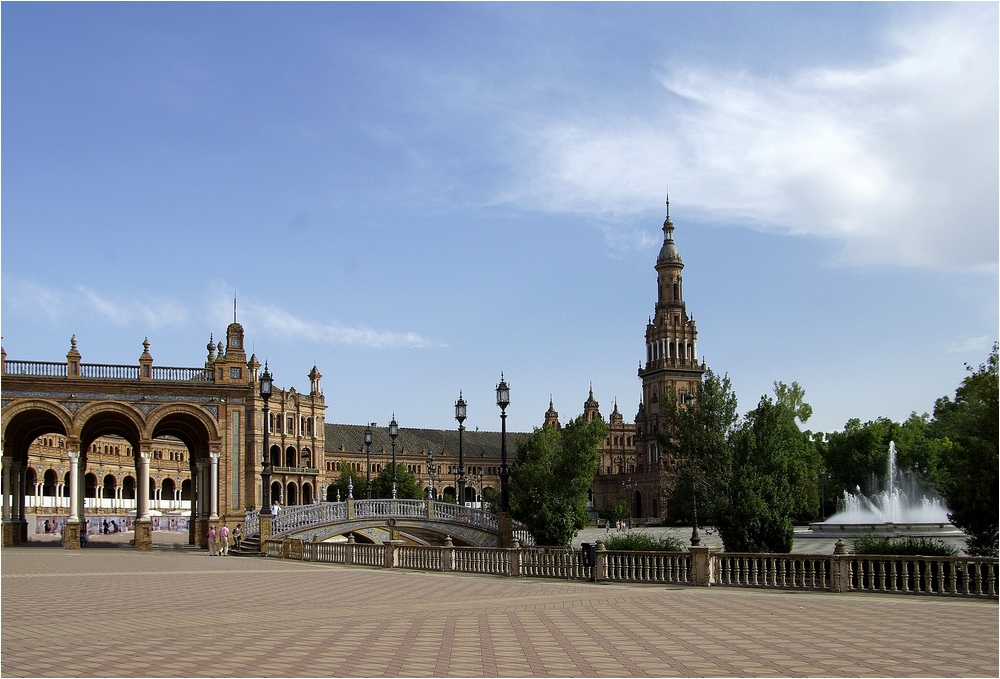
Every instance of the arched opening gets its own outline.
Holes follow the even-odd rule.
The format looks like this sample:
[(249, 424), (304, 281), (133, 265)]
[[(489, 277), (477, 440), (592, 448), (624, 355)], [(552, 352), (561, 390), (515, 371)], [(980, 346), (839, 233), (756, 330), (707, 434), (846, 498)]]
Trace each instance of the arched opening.
[(149, 486), (148, 490), (149, 494), (148, 496), (151, 501), (155, 497), (156, 483), (154, 479), (150, 477), (149, 482)]
[(275, 467), (281, 467), (281, 450), (279, 446), (273, 445), (270, 449), (270, 457), (271, 465)]
[(296, 485), (292, 482), (287, 483), (286, 500), (286, 505), (292, 506), (297, 504), (297, 490)]
[(93, 473), (87, 473), (85, 477), (85, 487), (84, 498), (97, 498), (97, 476)]
[(106, 499), (111, 499), (115, 498), (115, 493), (117, 486), (117, 481), (114, 475), (108, 473), (103, 480), (103, 497)]
[(286, 467), (292, 468), (293, 467), (297, 467), (297, 459), (296, 451), (294, 447), (289, 446), (285, 451)]
[(464, 497), (463, 501), (471, 503), (476, 501), (476, 495), (475, 488), (470, 486), (466, 486), (464, 490)]
[(122, 499), (133, 500), (136, 500), (135, 489), (135, 479), (131, 476), (126, 476), (122, 481)]
[(161, 500), (173, 501), (174, 499), (176, 488), (175, 482), (171, 477), (163, 480), (161, 487)]
[(336, 496), (337, 486), (334, 484), (328, 484), (326, 492), (326, 502), (336, 502)]
[(679, 287), (677, 283), (676, 282), (672, 284), (673, 300), (678, 300), (680, 299), (679, 292)]
[(70, 479), (71, 477), (69, 472), (65, 472), (64, 476), (62, 488), (62, 497), (70, 497)]
[(51, 469), (45, 471), (43, 478), (43, 485), (42, 492), (43, 496), (52, 497), (56, 496), (56, 489), (58, 477), (57, 473)]
[(632, 516), (639, 518), (643, 516), (642, 505), (642, 497), (640, 491), (636, 490), (634, 494), (634, 503)]
[(302, 487), (302, 504), (310, 504), (313, 502), (312, 495), (312, 488), (310, 483), (304, 483)]
[(185, 479), (181, 484), (181, 500), (192, 501), (192, 483), (190, 479)]
[(270, 494), (272, 503), (277, 502), (280, 504), (284, 504), (284, 501), (282, 491), (282, 484), (279, 482), (273, 482), (271, 485), (271, 492)]
[(301, 464), (303, 467), (310, 468), (312, 467), (311, 452), (309, 448), (303, 448), (301, 452)]

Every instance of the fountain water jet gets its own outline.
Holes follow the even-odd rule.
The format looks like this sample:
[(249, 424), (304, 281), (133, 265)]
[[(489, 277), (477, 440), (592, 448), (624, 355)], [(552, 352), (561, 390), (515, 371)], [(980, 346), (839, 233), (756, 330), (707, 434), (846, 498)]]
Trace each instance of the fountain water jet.
[(840, 510), (824, 522), (810, 523), (813, 533), (847, 535), (869, 534), (874, 533), (890, 535), (918, 535), (950, 533), (961, 533), (947, 520), (948, 509), (939, 497), (930, 497), (920, 486), (915, 474), (911, 472), (902, 473), (897, 469), (895, 443), (890, 442), (886, 475), (882, 490), (868, 497), (857, 486), (855, 493), (844, 492), (844, 496), (839, 503)]

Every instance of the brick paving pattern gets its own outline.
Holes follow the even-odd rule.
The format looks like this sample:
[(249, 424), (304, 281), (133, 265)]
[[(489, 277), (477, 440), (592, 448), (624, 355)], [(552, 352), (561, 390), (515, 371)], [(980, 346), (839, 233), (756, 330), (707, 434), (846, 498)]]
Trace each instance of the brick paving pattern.
[(377, 569), (253, 558), (209, 557), (205, 551), (167, 548), (145, 553), (123, 548), (89, 548), (72, 553), (55, 547), (6, 548), (1, 555), (0, 676), (163, 677), (404, 677), (653, 676), (998, 676), (998, 610), (996, 602), (898, 595), (839, 594), (668, 586), (574, 583), (560, 580), (514, 579)]

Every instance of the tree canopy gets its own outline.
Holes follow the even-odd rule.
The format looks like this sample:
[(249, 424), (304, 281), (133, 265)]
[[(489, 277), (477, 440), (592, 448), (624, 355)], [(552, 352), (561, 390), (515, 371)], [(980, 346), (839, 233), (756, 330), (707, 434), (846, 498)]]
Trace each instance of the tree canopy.
[(549, 425), (535, 429), (533, 435), (518, 447), (509, 482), (511, 516), (526, 525), (538, 545), (568, 545), (579, 530), (589, 524), (590, 516), (587, 510), (588, 493), (595, 474), (600, 443), (608, 434), (607, 426), (599, 417), (588, 423), (581, 415), (559, 429)]
[(942, 396), (935, 404), (933, 421), (929, 427), (931, 434), (942, 441), (941, 456), (945, 474), (940, 483), (939, 488), (950, 510), (949, 519), (969, 535), (968, 552), (974, 555), (998, 556), (998, 452), (1000, 448), (998, 398), (998, 348), (996, 342), (986, 362), (974, 370), (966, 365), (969, 374), (956, 391), (954, 400)]

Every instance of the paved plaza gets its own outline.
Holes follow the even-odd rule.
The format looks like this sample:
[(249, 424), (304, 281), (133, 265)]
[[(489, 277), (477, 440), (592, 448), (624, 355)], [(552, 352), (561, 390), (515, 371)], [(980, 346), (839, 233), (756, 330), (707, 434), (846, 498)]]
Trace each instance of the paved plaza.
[(998, 609), (996, 601), (944, 599), (925, 596), (838, 594), (679, 586), (603, 584), (414, 572), (240, 557), (210, 557), (203, 551), (166, 545), (144, 553), (108, 542), (69, 552), (53, 544), (4, 549), (0, 555), (1, 577), (0, 676), (194, 677), (569, 676), (998, 676)]

